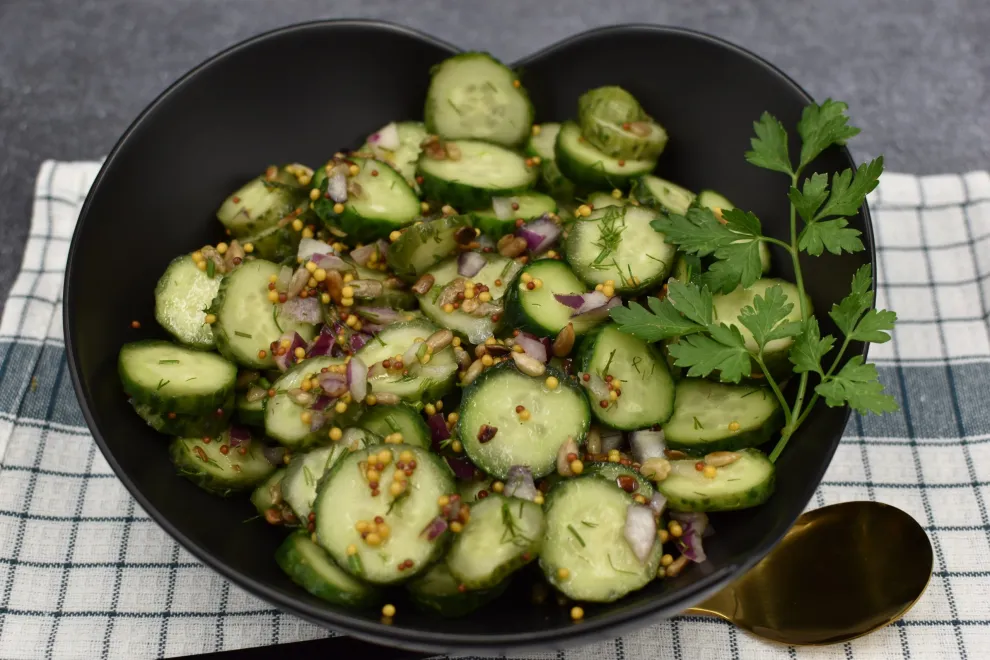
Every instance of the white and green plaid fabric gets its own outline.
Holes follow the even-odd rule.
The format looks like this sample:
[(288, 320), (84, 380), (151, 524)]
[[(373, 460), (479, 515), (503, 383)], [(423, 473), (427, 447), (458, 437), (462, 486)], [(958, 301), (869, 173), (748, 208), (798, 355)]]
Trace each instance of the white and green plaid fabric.
[[(990, 657), (990, 379), (990, 173), (920, 177), (886, 173), (871, 199), (879, 245), (879, 305), (897, 310), (900, 317), (893, 342), (872, 349), (884, 381), (903, 406), (900, 414), (853, 419), (811, 507), (849, 500), (873, 499), (898, 506), (914, 516), (928, 531), (935, 549), (935, 572), (924, 598), (902, 621), (863, 639), (837, 647), (796, 649), (766, 644), (714, 619), (680, 616), (619, 638), (581, 648), (529, 657), (600, 660), (671, 658), (972, 658)], [(68, 246), (81, 202), (98, 170), (98, 163), (45, 163), (40, 171), (24, 261), (0, 324), (0, 658), (121, 658), (129, 660), (289, 642), (328, 635), (325, 631), (278, 611), (231, 585), (184, 551), (140, 509), (112, 473), (87, 430), (67, 374), (61, 315), (61, 291)]]

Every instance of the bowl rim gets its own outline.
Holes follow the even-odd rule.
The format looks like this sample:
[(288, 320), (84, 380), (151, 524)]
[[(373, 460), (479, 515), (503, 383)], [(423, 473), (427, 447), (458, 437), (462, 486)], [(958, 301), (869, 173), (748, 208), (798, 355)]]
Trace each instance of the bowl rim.
[[(313, 623), (373, 643), (426, 651), (485, 651), (515, 649), (559, 648), (634, 629), (676, 614), (708, 597), (759, 562), (780, 540), (790, 526), (779, 530), (753, 549), (745, 561), (728, 565), (677, 591), (678, 597), (664, 605), (648, 602), (595, 617), (578, 626), (530, 632), (492, 634), (480, 641), (476, 636), (451, 632), (440, 633), (389, 625), (310, 604), (273, 589), (253, 577), (232, 569), (190, 539), (149, 501), (114, 457), (93, 418), (82, 377), (82, 368), (74, 342), (74, 290), (71, 276), (79, 251), (80, 240), (93, 200), (114, 160), (132, 136), (153, 113), (200, 72), (266, 40), (308, 30), (354, 27), (369, 28), (411, 37), (455, 54), (464, 50), (448, 42), (405, 25), (374, 19), (343, 18), (314, 20), (290, 24), (261, 32), (220, 50), (176, 79), (141, 111), (122, 134), (104, 160), (80, 210), (68, 252), (63, 289), (63, 320), (65, 349), (72, 385), (90, 433), (114, 472), (137, 502), (164, 531), (197, 559), (248, 592), (279, 609)], [(725, 49), (767, 70), (793, 89), (807, 104), (814, 101), (809, 93), (780, 68), (748, 49), (720, 37), (691, 28), (654, 24), (624, 23), (589, 29), (555, 42), (509, 65), (514, 68), (525, 67), (528, 63), (590, 37), (612, 34), (646, 33), (685, 36)], [(864, 220), (866, 242), (875, 292), (877, 284), (875, 235), (869, 209), (865, 201), (861, 209)], [(815, 484), (820, 483), (841, 440), (841, 434), (831, 447), (815, 477)], [(839, 147), (848, 162), (855, 166), (855, 161), (846, 145)], [(846, 406), (842, 427), (847, 426), (851, 411)], [(865, 358), (870, 344), (865, 344), (860, 354)]]

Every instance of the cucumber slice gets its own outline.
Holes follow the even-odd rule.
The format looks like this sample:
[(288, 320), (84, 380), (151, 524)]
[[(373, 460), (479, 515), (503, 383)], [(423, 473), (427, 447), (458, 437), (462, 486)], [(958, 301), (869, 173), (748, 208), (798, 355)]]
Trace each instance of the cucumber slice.
[(611, 427), (626, 430), (640, 429), (664, 422), (672, 415), (675, 399), (675, 386), (663, 356), (643, 340), (620, 331), (616, 326), (610, 324), (603, 327), (584, 341), (579, 356), (581, 372), (595, 374), (604, 379), (608, 376), (612, 376), (612, 384), (619, 382), (621, 394), (614, 400), (607, 400), (607, 407), (602, 408), (596, 396), (588, 391), (592, 411), (597, 420)]
[(252, 402), (247, 400), (245, 394), (238, 394), (236, 398), (235, 410), (238, 421), (242, 424), (249, 426), (264, 427), (265, 407), (267, 397)]
[[(549, 492), (546, 499), (546, 532), (540, 558), (540, 565), (547, 580), (557, 589), (574, 600), (593, 602), (611, 602), (643, 587), (655, 578), (663, 551), (659, 541), (655, 542), (651, 553), (645, 562), (640, 561), (623, 536), (628, 507), (636, 505), (632, 496), (605, 480), (595, 477), (579, 477), (562, 481)], [(561, 579), (560, 568), (567, 568), (567, 578)]]
[(431, 445), (431, 431), (418, 411), (409, 405), (400, 404), (398, 405), (377, 405), (369, 407), (356, 423), (359, 427), (384, 438), (395, 433), (401, 434), (403, 443), (429, 449)]
[(331, 425), (342, 428), (348, 426), (360, 415), (361, 405), (352, 402), (343, 413), (338, 413), (333, 405), (328, 406), (322, 411), (327, 420), (324, 425), (314, 430), (311, 423), (302, 421), (302, 415), (308, 408), (294, 402), (289, 392), (300, 387), (305, 378), (314, 376), (327, 367), (344, 365), (344, 359), (325, 356), (311, 358), (303, 361), (281, 375), (271, 386), (276, 392), (276, 396), (268, 399), (265, 408), (264, 426), (266, 434), (284, 446), (294, 449), (304, 448), (314, 444), (327, 441), (328, 433), (327, 428)]
[[(788, 302), (794, 305), (784, 321), (788, 322), (800, 321), (801, 317), (799, 292), (796, 286), (784, 280), (763, 278), (757, 281), (750, 288), (739, 287), (726, 295), (721, 293), (713, 295), (714, 315), (715, 320), (738, 328), (745, 341), (746, 349), (755, 355), (758, 350), (758, 346), (750, 330), (739, 322), (738, 318), (743, 308), (753, 305), (754, 298), (758, 295), (764, 297), (767, 289), (776, 285), (780, 286)], [(788, 359), (788, 353), (794, 342), (794, 337), (786, 337), (768, 342), (763, 352), (765, 362), (772, 373), (785, 375), (791, 371), (791, 364)]]
[(491, 143), (472, 140), (449, 141), (446, 148), (459, 150), (460, 156), (456, 160), (449, 158), (438, 160), (425, 153), (419, 157), (417, 172), (423, 179), (421, 186), (426, 198), (445, 202), (460, 210), (480, 209), (489, 206), (495, 197), (509, 197), (526, 191), (534, 185), (539, 174), (539, 168), (528, 164), (522, 156), (511, 150)]
[[(605, 320), (587, 315), (572, 317), (573, 309), (557, 301), (554, 294), (582, 294), (587, 292), (587, 287), (573, 272), (566, 263), (550, 259), (542, 259), (525, 265), (510, 284), (505, 303), (505, 326), (528, 331), (540, 336), (554, 336), (569, 324), (573, 322), (575, 334), (583, 334)], [(523, 274), (527, 274), (534, 279), (542, 282), (541, 287), (530, 290), (522, 280)]]
[[(569, 437), (581, 444), (590, 426), (590, 415), (586, 398), (572, 379), (553, 369), (548, 369), (545, 376), (534, 377), (521, 373), (510, 360), (485, 371), (464, 390), (457, 433), (469, 458), (485, 472), (500, 479), (507, 479), (509, 468), (515, 465), (528, 466), (536, 479), (554, 471), (559, 448)], [(479, 440), (479, 435), (485, 426), (497, 429), (494, 436), (486, 441)], [(551, 375), (558, 379), (558, 387), (550, 390), (545, 381)], [(531, 415), (524, 421), (515, 410), (521, 404)]]
[[(157, 431), (164, 434), (180, 437), (215, 437), (227, 428), (231, 416), (235, 408), (233, 398), (228, 398), (221, 408), (198, 415), (189, 415), (156, 411), (151, 406), (130, 400), (134, 410), (150, 426)], [(216, 415), (218, 410), (222, 411), (220, 415)]]
[[(368, 242), (381, 238), (387, 238), (392, 232), (413, 223), (420, 218), (421, 209), (418, 197), (399, 172), (382, 161), (353, 157), (349, 161), (359, 168), (358, 173), (348, 178), (349, 195), (341, 213), (336, 213), (333, 201), (324, 195), (313, 206), (318, 216), (329, 226), (343, 231), (351, 242)], [(319, 189), (322, 194), (326, 193), (328, 181), (325, 176), (320, 178)]]
[(285, 573), (297, 584), (313, 595), (333, 604), (356, 608), (367, 608), (375, 605), (381, 600), (381, 594), (376, 588), (353, 577), (336, 565), (323, 549), (311, 540), (308, 532), (300, 531), (289, 536), (276, 551), (275, 560)]
[(384, 307), (401, 310), (410, 310), (415, 309), (417, 305), (416, 296), (409, 290), (404, 282), (384, 271), (355, 265), (354, 275), (356, 280), (370, 280), (382, 282), (382, 294), (370, 300), (360, 302), (362, 306), (373, 307)]
[(547, 122), (541, 124), (533, 125), (530, 136), (526, 144), (525, 151), (526, 155), (538, 157), (545, 161), (555, 159), (555, 146), (556, 140), (561, 128), (561, 123)]
[[(368, 385), (372, 394), (392, 393), (409, 402), (440, 399), (452, 387), (457, 365), (452, 346), (448, 346), (434, 353), (425, 364), (415, 358), (405, 362), (403, 371), (392, 369), (386, 370), (380, 365), (369, 374)], [(426, 319), (417, 319), (410, 321), (392, 324), (380, 332), (360, 349), (356, 355), (370, 368), (387, 359), (393, 360), (398, 356), (402, 357), (414, 345), (425, 341), (440, 329)]]
[(639, 471), (618, 463), (604, 462), (586, 463), (581, 476), (601, 478), (615, 485), (631, 495), (641, 495), (648, 500), (653, 496), (654, 490), (653, 485)]
[(299, 185), (298, 180), (284, 169), (279, 169), (275, 177), (269, 180), (266, 176), (262, 175), (250, 181), (228, 197), (217, 211), (216, 216), (235, 239), (256, 235), (277, 225), (280, 221), (294, 211), (305, 199), (305, 190)]
[(255, 259), (246, 262), (225, 276), (208, 313), (215, 315), (217, 320), (212, 326), (218, 350), (224, 357), (245, 367), (257, 369), (270, 369), (276, 367), (270, 345), (280, 338), (283, 332), (297, 332), (307, 342), (315, 335), (315, 326), (298, 322), (287, 316), (280, 314), (280, 304), (273, 305), (268, 298), (270, 277), (278, 275), (280, 268), (276, 264), (260, 259)]
[(673, 416), (663, 426), (667, 447), (695, 455), (703, 455), (716, 451), (730, 451), (762, 445), (781, 429), (784, 423), (783, 412), (777, 399), (769, 389), (752, 385), (736, 385), (714, 382), (704, 379), (685, 379), (677, 383)]
[(288, 465), (281, 487), (282, 497), (301, 521), (308, 521), (317, 493), (317, 489), (319, 482), (338, 460), (352, 452), (363, 449), (368, 445), (381, 443), (381, 438), (365, 432), (351, 433), (349, 428), (342, 441), (329, 446), (316, 448), (306, 453), (294, 456)]
[[(735, 208), (731, 201), (719, 193), (712, 190), (704, 190), (699, 193), (696, 201), (699, 206), (714, 210), (726, 210)], [(771, 257), (768, 245), (764, 242), (759, 242), (759, 249), (762, 271), (765, 274), (769, 272), (771, 268)]]
[(155, 317), (159, 324), (181, 343), (192, 347), (207, 350), (215, 346), (212, 329), (205, 321), (205, 309), (210, 305), (220, 286), (221, 277), (210, 277), (203, 271), (199, 270), (190, 255), (182, 255), (171, 262), (157, 284), (155, 291)]
[(152, 412), (170, 412), (194, 416), (214, 412), (230, 403), (236, 380), (237, 370), (235, 366), (218, 355), (195, 350), (161, 340), (143, 340), (126, 344), (121, 348), (118, 359), (118, 371), (125, 392), (139, 404), (145, 404)]
[(469, 52), (453, 56), (434, 67), (427, 95), (424, 113), (427, 130), (449, 139), (475, 138), (509, 146), (521, 144), (530, 133), (533, 119), (533, 107), (524, 88), (519, 84), (518, 77), (513, 71), (487, 53)]
[(698, 278), (704, 271), (700, 258), (694, 255), (678, 253), (675, 263), (671, 278), (685, 283), (692, 282), (697, 282)]
[[(478, 479), (470, 481), (458, 481), (458, 491), (463, 502), (470, 504), (482, 500), (493, 492), (491, 489), (492, 479), (487, 478)], [(478, 495), (485, 490), (485, 495), (481, 497)]]
[[(282, 263), (296, 256), (302, 233), (294, 229), (290, 223), (286, 222), (285, 224), (278, 224), (241, 239), (244, 245), (250, 244), (254, 247), (252, 254), (256, 257), (277, 263)], [(305, 223), (311, 218), (315, 221), (319, 220), (308, 213), (298, 217)]]
[(628, 202), (624, 199), (617, 199), (610, 193), (600, 192), (592, 192), (586, 199), (586, 203), (597, 211), (609, 207), (624, 207)]
[(667, 144), (667, 132), (649, 117), (635, 98), (621, 87), (607, 86), (586, 91), (578, 100), (578, 119), (583, 136), (598, 149), (614, 158), (657, 158)]
[(387, 256), (387, 264), (398, 276), (411, 281), (456, 251), (457, 245), (455, 238), (457, 231), (468, 226), (468, 218), (464, 216), (444, 216), (416, 224), (402, 232), (401, 236), (390, 245)]
[[(426, 569), (444, 550), (447, 535), (442, 535), (431, 541), (422, 532), (440, 513), (438, 497), (455, 491), (454, 474), (441, 458), (421, 448), (402, 444), (383, 444), (349, 454), (337, 462), (320, 485), (314, 507), (318, 543), (350, 574), (375, 584), (393, 584), (407, 580)], [(402, 452), (410, 452), (416, 465), (412, 475), (403, 480), (407, 485), (400, 495), (392, 496), (389, 488)], [(382, 517), (390, 532), (378, 545), (370, 545), (355, 528), (359, 521), (373, 522), (376, 517)], [(391, 454), (388, 464), (378, 468), (381, 491), (372, 491), (366, 476), (368, 455), (373, 453), (379, 456), (385, 452)], [(413, 562), (411, 568), (398, 568), (409, 561)]]
[(775, 468), (765, 455), (756, 449), (749, 448), (738, 451), (739, 457), (734, 463), (718, 468), (714, 478), (709, 478), (696, 469), (696, 459), (671, 460), (671, 471), (667, 478), (657, 484), (657, 490), (667, 499), (669, 508), (676, 511), (699, 512), (726, 511), (750, 508), (763, 503), (772, 495), (775, 485)]
[(590, 217), (574, 222), (566, 240), (566, 253), (568, 262), (579, 277), (592, 286), (612, 280), (616, 292), (638, 293), (659, 285), (670, 273), (676, 257), (676, 247), (665, 242), (665, 236), (653, 229), (650, 223), (657, 217), (655, 212), (644, 207), (628, 206), (613, 206), (595, 210)]
[(435, 564), (426, 572), (408, 583), (407, 588), (411, 598), (418, 608), (428, 613), (435, 613), (445, 617), (457, 617), (467, 615), (495, 599), (505, 591), (510, 581), (505, 581), (489, 589), (467, 590), (452, 576), (444, 561)]
[(282, 503), (281, 488), (281, 484), (286, 472), (284, 468), (277, 468), (262, 482), (253, 490), (250, 498), (252, 503), (260, 515), (264, 517), (270, 508), (278, 508)]
[(637, 179), (633, 183), (631, 195), (641, 203), (661, 212), (685, 215), (697, 196), (692, 192), (667, 180), (651, 175), (646, 175)]
[(230, 448), (228, 434), (224, 433), (206, 443), (206, 438), (175, 438), (170, 445), (169, 452), (173, 463), (180, 474), (205, 490), (222, 497), (253, 488), (267, 479), (276, 469), (264, 456), (262, 443), (256, 439), (248, 441), (244, 455), (239, 450), (245, 447)]
[(374, 143), (367, 140), (358, 152), (373, 154), (376, 159), (383, 160), (400, 173), (412, 189), (418, 191), (418, 185), (415, 179), (416, 163), (422, 150), (421, 145), (428, 135), (425, 125), (421, 122), (412, 121), (392, 122), (377, 131), (371, 136), (379, 135), (394, 130), (400, 145), (395, 149), (386, 149), (381, 146), (381, 137)]
[[(478, 344), (491, 337), (502, 324), (493, 320), (495, 315), (504, 317), (504, 295), (521, 266), (517, 261), (494, 254), (482, 254), (487, 264), (471, 278), (464, 278), (458, 274), (458, 258), (452, 258), (440, 263), (428, 272), (434, 277), (433, 288), (424, 295), (417, 296), (421, 310), (429, 319), (467, 339), (471, 343)], [(466, 280), (487, 286), (492, 299), (484, 303), (460, 301), (458, 308), (450, 312), (444, 310), (443, 301), (458, 288), (463, 289), (462, 285)], [(445, 298), (445, 292), (448, 286), (453, 287)], [(473, 309), (471, 314), (464, 309)]]
[(633, 179), (653, 171), (656, 164), (656, 159), (635, 160), (631, 159), (615, 159), (595, 148), (590, 142), (583, 138), (577, 124), (569, 121), (563, 124), (555, 145), (556, 162), (565, 177), (577, 184), (595, 190), (629, 189)]
[(502, 582), (510, 575), (534, 559), (539, 553), (544, 533), (544, 515), (541, 506), (526, 500), (492, 494), (470, 507), (471, 517), (463, 531), (454, 538), (445, 560), (452, 576), (468, 589), (490, 588)]
[[(476, 211), (470, 214), (472, 224), (488, 236), (496, 239), (516, 231), (516, 219), (528, 221), (550, 213), (556, 213), (558, 209), (556, 201), (547, 195), (534, 191), (506, 198), (494, 198), (492, 207), (481, 211)], [(500, 213), (494, 209), (499, 207)]]

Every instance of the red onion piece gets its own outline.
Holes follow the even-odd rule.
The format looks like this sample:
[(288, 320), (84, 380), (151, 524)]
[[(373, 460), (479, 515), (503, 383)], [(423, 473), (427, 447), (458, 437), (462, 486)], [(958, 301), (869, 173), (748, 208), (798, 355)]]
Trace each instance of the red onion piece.
[(708, 516), (704, 513), (695, 513), (671, 511), (669, 515), (672, 519), (681, 523), (683, 534), (675, 540), (680, 552), (690, 560), (697, 563), (704, 562), (707, 558), (702, 542), (704, 534), (708, 527)]
[(650, 501), (649, 505), (655, 516), (658, 517), (662, 515), (665, 509), (667, 503), (667, 499), (657, 491), (655, 491)]
[(229, 430), (228, 434), (230, 446), (235, 448), (243, 445), (245, 446), (249, 444), (251, 440), (251, 433), (249, 429), (243, 426), (236, 425), (232, 425)]
[(472, 277), (482, 270), (488, 261), (478, 252), (468, 251), (460, 254), (458, 258), (458, 274), (464, 277)]
[(657, 525), (652, 510), (648, 507), (637, 504), (633, 504), (628, 507), (624, 530), (624, 536), (630, 547), (641, 563), (647, 560), (657, 539)]
[(379, 247), (377, 243), (370, 243), (354, 250), (350, 251), (350, 256), (359, 266), (366, 266), (372, 255), (377, 253), (379, 251)]
[(446, 461), (451, 468), (458, 479), (465, 481), (473, 480), (475, 476), (475, 466), (469, 459), (460, 457), (456, 458), (450, 457), (446, 457)]
[(310, 407), (312, 410), (321, 411), (327, 408), (334, 400), (328, 396), (324, 395), (320, 395)]
[(281, 446), (265, 446), (263, 449), (263, 454), (267, 461), (273, 465), (279, 466), (283, 465), (284, 457), (286, 453), (286, 448)]
[(385, 325), (366, 322), (362, 324), (362, 331), (367, 334), (374, 335), (385, 329)]
[(448, 523), (443, 517), (437, 516), (425, 527), (421, 535), (426, 537), (428, 541), (433, 541), (447, 531), (448, 527)]
[(547, 363), (549, 354), (546, 349), (542, 341), (528, 334), (521, 333), (515, 339), (515, 343), (521, 346), (526, 354), (542, 363)]
[(510, 467), (503, 491), (506, 496), (519, 498), (531, 501), (535, 499), (538, 493), (531, 470), (526, 466), (515, 465)]
[[(290, 333), (284, 333), (277, 341), (279, 350), (275, 352), (274, 357), (277, 366), (280, 371), (285, 371), (293, 365), (297, 360), (295, 354), (295, 350), (300, 347), (305, 349), (306, 343), (298, 333), (294, 331)], [(289, 345), (285, 353), (279, 356), (283, 340), (289, 340)]]
[(500, 220), (507, 220), (513, 217), (514, 213), (514, 209), (512, 207), (513, 203), (518, 203), (517, 198), (511, 197), (496, 197), (492, 199), (492, 206), (495, 216)]
[(363, 332), (353, 332), (348, 339), (348, 344), (350, 352), (353, 353), (361, 349), (372, 337), (371, 335)]
[(336, 171), (329, 178), (327, 184), (327, 194), (335, 203), (343, 203), (347, 201), (347, 179), (345, 174), (340, 171)]
[(303, 259), (304, 261), (312, 258), (316, 255), (330, 255), (335, 254), (332, 246), (325, 242), (316, 239), (303, 237), (300, 241), (297, 253), (297, 257)]
[(321, 412), (317, 411), (315, 412), (311, 412), (311, 422), (310, 427), (312, 432), (318, 431), (325, 423), (327, 418), (325, 414)]
[(328, 397), (335, 398), (339, 397), (348, 391), (348, 387), (346, 378), (344, 374), (337, 373), (328, 371), (317, 374), (317, 380), (324, 392)]
[(630, 437), (630, 442), (634, 459), (641, 464), (650, 458), (665, 458), (664, 452), (665, 446), (663, 430), (659, 431), (637, 431), (632, 433)]
[(579, 310), (584, 303), (584, 296), (581, 294), (553, 294), (556, 301), (575, 310)]
[(539, 253), (545, 251), (558, 239), (561, 234), (561, 228), (545, 215), (529, 223), (525, 224), (517, 230), (517, 233), (526, 240), (530, 251), (534, 253)]
[(360, 358), (352, 357), (347, 366), (346, 374), (350, 392), (355, 402), (362, 402), (367, 395), (368, 389), (368, 384), (367, 380), (368, 372), (368, 368)]
[(580, 322), (596, 322), (603, 321), (608, 318), (609, 310), (621, 304), (622, 302), (618, 295), (606, 300), (605, 305), (572, 314), (572, 320)]
[(393, 122), (386, 125), (368, 137), (368, 142), (375, 146), (385, 150), (394, 151), (398, 149), (401, 145), (400, 139), (396, 124)]
[(592, 291), (582, 295), (583, 300), (582, 303), (576, 310), (572, 316), (585, 313), (589, 311), (602, 307), (610, 300), (602, 291)]
[(306, 353), (307, 357), (317, 357), (330, 355), (334, 346), (336, 339), (336, 335), (328, 326), (324, 326), (321, 330), (320, 334), (310, 343)]
[(450, 438), (451, 434), (441, 413), (436, 413), (427, 417), (427, 423), (431, 432), (431, 436), (432, 446), (435, 451), (441, 451), (440, 443)]
[(303, 323), (318, 324), (322, 319), (322, 313), (319, 300), (315, 297), (309, 297), (305, 298), (295, 297), (282, 304), (281, 313), (299, 322)]

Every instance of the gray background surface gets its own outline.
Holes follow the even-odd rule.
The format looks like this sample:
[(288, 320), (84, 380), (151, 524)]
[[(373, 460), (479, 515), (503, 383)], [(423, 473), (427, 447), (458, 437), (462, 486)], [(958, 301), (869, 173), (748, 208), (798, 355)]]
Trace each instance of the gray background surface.
[[(138, 112), (176, 78), (206, 57), (243, 38), (288, 23), (327, 17), (374, 17), (408, 25), (463, 47), (488, 50), (509, 62), (583, 29), (615, 23), (644, 22), (678, 25), (708, 31), (749, 48), (786, 71), (820, 100), (828, 96), (848, 101), (854, 121), (864, 132), (851, 146), (858, 159), (885, 154), (889, 170), (922, 173), (986, 169), (990, 164), (990, 9), (988, 0), (670, 0), (623, 0), (611, 4), (589, 0), (489, 0), (485, 2), (446, 0), (147, 0), (0, 0), (0, 301), (5, 299), (19, 265), (28, 227), (33, 180), (42, 159), (94, 159), (104, 155)], [(657, 77), (662, 78), (665, 63), (657, 62)]]

